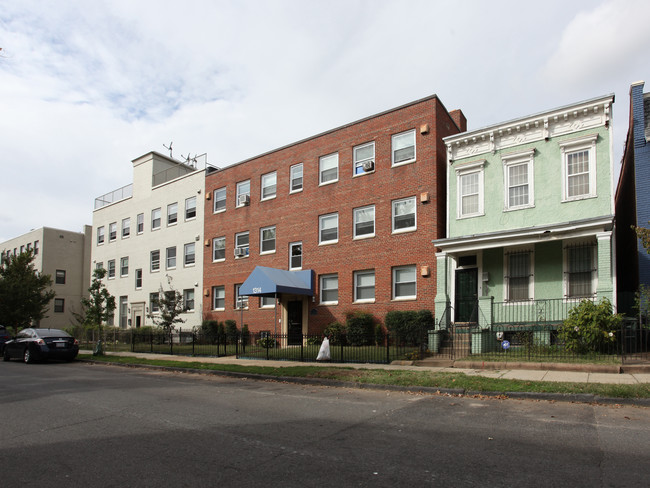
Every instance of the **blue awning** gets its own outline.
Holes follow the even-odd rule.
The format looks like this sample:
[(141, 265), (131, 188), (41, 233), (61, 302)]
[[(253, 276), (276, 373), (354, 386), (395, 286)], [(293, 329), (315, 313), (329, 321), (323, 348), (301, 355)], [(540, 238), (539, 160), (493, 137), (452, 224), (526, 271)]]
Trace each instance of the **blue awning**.
[(282, 293), (313, 296), (313, 270), (290, 271), (259, 266), (257, 266), (240, 287), (239, 294), (243, 296), (275, 296)]

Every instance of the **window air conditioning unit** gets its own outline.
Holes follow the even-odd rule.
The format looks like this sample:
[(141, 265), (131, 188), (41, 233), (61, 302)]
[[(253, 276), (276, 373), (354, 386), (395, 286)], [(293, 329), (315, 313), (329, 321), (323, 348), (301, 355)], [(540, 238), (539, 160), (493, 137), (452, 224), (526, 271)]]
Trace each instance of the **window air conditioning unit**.
[(374, 161), (370, 160), (369, 161), (365, 161), (363, 164), (363, 170), (366, 172), (373, 171), (374, 169)]
[(239, 195), (238, 198), (238, 206), (245, 206), (249, 205), (250, 201), (250, 196), (248, 195)]
[(245, 248), (235, 248), (234, 253), (236, 258), (237, 257), (243, 257), (247, 255), (246, 250)]

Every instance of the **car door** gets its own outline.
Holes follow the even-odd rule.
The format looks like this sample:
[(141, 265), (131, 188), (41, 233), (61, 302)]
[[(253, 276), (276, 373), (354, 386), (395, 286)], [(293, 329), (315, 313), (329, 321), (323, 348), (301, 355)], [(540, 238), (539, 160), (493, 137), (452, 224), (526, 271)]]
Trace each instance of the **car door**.
[(24, 330), (19, 332), (13, 340), (6, 345), (8, 353), (11, 358), (22, 358), (25, 345), (25, 342), (29, 340), (31, 336), (30, 330)]

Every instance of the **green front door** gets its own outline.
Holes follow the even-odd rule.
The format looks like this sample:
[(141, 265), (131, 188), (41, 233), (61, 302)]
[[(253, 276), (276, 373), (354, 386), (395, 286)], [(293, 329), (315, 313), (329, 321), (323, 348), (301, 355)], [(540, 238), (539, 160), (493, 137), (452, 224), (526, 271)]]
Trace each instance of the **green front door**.
[(455, 322), (476, 322), (478, 286), (478, 268), (471, 268), (467, 269), (456, 269), (455, 290)]

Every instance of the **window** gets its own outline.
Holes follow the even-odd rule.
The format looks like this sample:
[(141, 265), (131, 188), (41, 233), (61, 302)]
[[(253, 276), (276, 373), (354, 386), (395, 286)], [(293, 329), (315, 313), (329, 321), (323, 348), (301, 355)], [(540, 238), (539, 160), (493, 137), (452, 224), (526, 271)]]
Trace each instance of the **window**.
[(120, 276), (123, 277), (128, 276), (129, 262), (129, 258), (127, 257), (122, 257), (120, 260)]
[(237, 183), (237, 207), (248, 205), (250, 201), (250, 180)]
[(64, 270), (59, 270), (57, 269), (55, 273), (55, 283), (58, 284), (65, 284), (66, 282), (66, 271)]
[(123, 239), (129, 237), (130, 235), (130, 218), (126, 218), (122, 220), (121, 229), (121, 236)]
[(409, 266), (405, 266), (393, 268), (392, 273), (393, 288), (392, 292), (393, 298), (397, 300), (402, 299), (412, 299), (416, 298), (416, 267), (413, 265)]
[(260, 254), (271, 253), (275, 252), (276, 238), (276, 226), (272, 226), (260, 229)]
[(235, 257), (238, 258), (244, 257), (248, 257), (249, 253), (249, 232), (243, 232), (235, 235)]
[(143, 277), (142, 269), (136, 269), (135, 272), (135, 288), (138, 289), (142, 289)]
[(289, 269), (291, 270), (302, 269), (302, 242), (296, 242), (289, 245)]
[(35, 256), (39, 254), (39, 241), (37, 240), (35, 241), (34, 242), (34, 254)]
[(262, 200), (274, 198), (276, 196), (277, 186), (277, 172), (273, 172), (261, 176), (261, 198)]
[(353, 149), (354, 169), (354, 175), (362, 175), (374, 171), (375, 149), (375, 142), (368, 143), (358, 146)]
[(55, 298), (54, 301), (54, 312), (57, 313), (62, 313), (64, 312), (64, 308), (65, 300), (61, 298)]
[(323, 304), (329, 304), (329, 305), (338, 303), (338, 274), (329, 274), (327, 275), (322, 275), (320, 278), (320, 303)]
[(160, 250), (155, 250), (150, 252), (150, 268), (152, 272), (157, 271), (160, 269)]
[(409, 131), (398, 134), (392, 136), (392, 166), (413, 162), (416, 158), (415, 141), (415, 130), (411, 130)]
[(154, 292), (149, 294), (149, 302), (150, 312), (152, 313), (156, 313), (160, 312), (159, 296), (159, 292)]
[(142, 234), (144, 230), (144, 214), (142, 213), (137, 215), (137, 234)]
[(534, 174), (533, 167), (533, 160), (534, 148), (523, 153), (512, 154), (503, 157), (505, 184), (505, 209), (510, 210), (529, 207), (533, 205), (533, 178)]
[(393, 232), (402, 232), (411, 231), (416, 229), (416, 197), (410, 197), (399, 200), (392, 201), (392, 218)]
[(225, 260), (225, 237), (219, 237), (213, 239), (213, 261), (220, 261)]
[(116, 278), (115, 277), (116, 269), (116, 265), (115, 260), (109, 260), (108, 263), (108, 279)]
[(303, 165), (304, 164), (301, 163), (291, 166), (290, 171), (290, 193), (298, 192), (302, 191), (303, 187)]
[(173, 225), (177, 223), (178, 217), (178, 204), (176, 201), (175, 203), (169, 204), (167, 207), (167, 225)]
[(224, 286), (215, 286), (212, 288), (213, 304), (213, 310), (225, 310), (225, 290)]
[(560, 144), (560, 149), (562, 154), (563, 162), (562, 168), (563, 172), (563, 200), (568, 201), (596, 196), (596, 169), (595, 164), (596, 160), (595, 145), (597, 139), (597, 135), (592, 135), (581, 139), (565, 141)]
[(260, 299), (259, 307), (262, 308), (274, 308), (275, 306), (275, 298), (273, 297), (269, 297), (262, 296)]
[(183, 291), (183, 297), (184, 311), (193, 311), (195, 306), (194, 303), (194, 290), (192, 289), (186, 289), (184, 290)]
[(239, 292), (241, 285), (242, 284), (235, 284), (235, 309), (244, 309), (248, 308), (248, 297), (246, 296), (241, 296), (240, 297)]
[(168, 247), (166, 250), (166, 269), (171, 269), (176, 268), (176, 246), (172, 246), (174, 247)]
[(194, 195), (193, 197), (187, 198), (185, 201), (185, 220), (190, 220), (195, 218), (196, 216), (196, 198)]
[(353, 213), (354, 219), (354, 238), (371, 237), (375, 235), (375, 205), (354, 209)]
[(117, 232), (117, 223), (115, 222), (109, 224), (109, 242), (112, 242), (116, 240)]
[(338, 242), (338, 213), (331, 214), (325, 215), (319, 217), (319, 244), (332, 243)]
[(374, 301), (375, 297), (375, 270), (368, 270), (366, 271), (358, 271), (354, 273), (354, 302), (363, 302)]
[(128, 326), (128, 296), (120, 296), (119, 301), (119, 326), (124, 329)]
[(161, 210), (162, 209), (159, 208), (152, 210), (152, 217), (151, 226), (152, 230), (155, 230), (160, 228), (161, 224)]
[(225, 211), (226, 209), (226, 187), (214, 190), (214, 213)]
[(583, 244), (569, 246), (565, 248), (565, 281), (566, 295), (571, 298), (586, 298), (593, 297), (595, 292), (594, 277), (596, 270), (595, 259), (596, 255), (595, 250), (595, 246), (591, 244)]
[(103, 262), (97, 262), (95, 268), (96, 269), (103, 269)]
[(532, 274), (531, 270), (532, 252), (528, 251), (507, 252), (505, 261), (506, 265), (506, 281), (507, 290), (506, 295), (508, 301), (524, 301), (532, 299), (531, 280)]
[(195, 244), (193, 241), (192, 243), (188, 243), (184, 245), (184, 265), (187, 266), (193, 266), (195, 263)]
[(458, 199), (457, 204), (458, 208), (457, 217), (462, 218), (483, 215), (483, 181), (484, 183), (483, 171), (484, 161), (481, 162), (457, 168), (457, 191)]
[(319, 184), (327, 184), (332, 183), (338, 181), (338, 152), (330, 155), (319, 157)]

